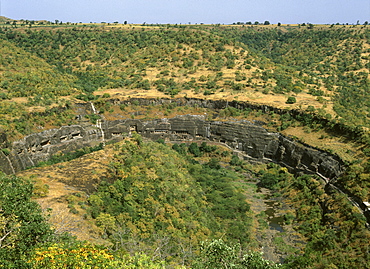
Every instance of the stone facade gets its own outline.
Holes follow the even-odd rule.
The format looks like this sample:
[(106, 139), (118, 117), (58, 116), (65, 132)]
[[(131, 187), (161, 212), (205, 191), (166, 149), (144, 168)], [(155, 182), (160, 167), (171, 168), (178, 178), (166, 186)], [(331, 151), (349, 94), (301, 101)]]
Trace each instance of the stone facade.
[(274, 162), (286, 167), (292, 172), (301, 172), (320, 175), (323, 179), (330, 179), (339, 176), (344, 168), (343, 163), (338, 157), (321, 150), (310, 147), (288, 138), (278, 133), (271, 133), (259, 125), (246, 121), (230, 121), (226, 122), (216, 121), (208, 121), (202, 116), (186, 115), (168, 119), (162, 119), (147, 121), (130, 119), (102, 122), (101, 128), (89, 125), (80, 125), (66, 126), (30, 135), (21, 140), (14, 142), (11, 147), (11, 152), (7, 156), (1, 151), (0, 156), (0, 169), (6, 173), (13, 173), (25, 169), (48, 159), (56, 153), (69, 152), (81, 148), (95, 145), (102, 142), (118, 141), (135, 131), (144, 137), (154, 140), (163, 139), (167, 141), (209, 141), (221, 143), (238, 152), (247, 160), (262, 162)]
[(99, 129), (88, 125), (84, 126), (78, 125), (74, 125), (70, 126), (64, 126), (58, 129), (47, 130), (40, 133), (36, 133), (29, 135), (18, 141), (13, 142), (11, 146), (11, 152), (7, 155), (2, 152), (0, 154), (0, 170), (8, 174), (17, 172), (33, 166), (42, 161), (46, 161), (52, 156), (58, 153), (64, 153), (73, 151), (85, 147), (95, 145), (101, 140), (102, 134)]

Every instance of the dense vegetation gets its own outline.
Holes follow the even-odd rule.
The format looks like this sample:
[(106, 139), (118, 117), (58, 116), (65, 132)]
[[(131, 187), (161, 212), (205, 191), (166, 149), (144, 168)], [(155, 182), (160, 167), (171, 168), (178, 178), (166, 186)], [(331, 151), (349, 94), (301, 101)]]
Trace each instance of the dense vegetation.
[[(338, 27), (321, 29), (288, 29), (270, 28), (265, 30), (243, 27), (228, 28), (218, 27), (198, 29), (194, 27), (159, 27), (155, 29), (126, 29), (114, 28), (109, 30), (72, 28), (51, 30), (21, 30), (5, 28), (0, 31), (0, 39), (2, 43), (1, 72), (2, 80), (0, 85), (2, 99), (20, 96), (28, 97), (32, 96), (40, 104), (52, 103), (56, 97), (70, 94), (79, 90), (89, 94), (101, 88), (134, 88), (147, 90), (154, 89), (172, 95), (188, 90), (210, 94), (220, 91), (232, 90), (236, 93), (244, 92), (250, 88), (268, 93), (297, 95), (303, 91), (317, 97), (323, 106), (317, 112), (328, 118), (337, 116), (348, 124), (355, 126), (368, 126), (369, 88), (368, 76), (369, 62), (369, 31), (365, 29), (343, 29)], [(335, 115), (326, 109), (326, 102), (334, 102)]]
[(319, 179), (306, 175), (294, 177), (284, 171), (284, 169), (272, 164), (271, 164), (267, 170), (260, 170), (261, 179), (260, 183), (264, 186), (281, 192), (296, 209), (293, 216), (289, 214), (285, 215), (285, 220), (288, 221), (294, 220), (298, 225), (298, 230), (307, 238), (308, 242), (302, 255), (289, 258), (286, 262), (287, 268), (366, 268), (370, 266), (370, 260), (368, 254), (368, 241), (370, 237), (370, 232), (365, 227), (366, 220), (362, 214), (356, 209), (352, 205), (346, 196), (335, 189), (336, 188), (325, 186), (331, 190), (325, 190)]
[[(362, 152), (361, 159), (346, 163), (350, 166), (337, 182), (348, 192), (365, 201), (370, 198), (370, 137), (368, 133), (370, 98), (369, 70), (370, 66), (370, 30), (366, 27), (272, 27), (172, 26), (111, 28), (95, 27), (57, 27), (40, 29), (9, 27), (0, 28), (0, 128), (13, 140), (41, 129), (75, 123), (74, 98), (94, 102), (101, 114), (118, 113), (107, 100), (110, 95), (96, 96), (97, 90), (117, 88), (124, 94), (128, 90), (156, 91), (173, 97), (180, 93), (200, 94), (205, 98), (210, 95), (229, 92), (235, 97), (259, 93), (267, 97), (283, 97), (288, 108), (299, 102), (300, 114), (286, 113), (277, 116), (271, 111), (269, 126), (279, 131), (301, 124), (313, 131), (325, 128), (333, 132), (348, 133), (347, 138), (356, 139)], [(175, 144), (172, 148), (161, 143), (146, 143), (137, 136), (116, 148), (108, 172), (101, 180), (96, 192), (91, 194), (86, 205), (88, 218), (99, 226), (102, 237), (111, 243), (110, 247), (93, 246), (66, 236), (55, 235), (36, 203), (31, 201), (33, 184), (17, 177), (0, 175), (0, 263), (9, 268), (48, 268), (54, 263), (54, 268), (69, 267), (93, 268), (99, 264), (100, 268), (156, 268), (188, 266), (196, 268), (227, 268), (231, 263), (236, 268), (275, 268), (279, 266), (262, 259), (258, 253), (250, 252), (252, 240), (250, 227), (252, 220), (249, 204), (245, 202), (243, 175), (234, 171), (250, 173), (243, 163), (234, 156), (228, 164), (233, 169), (225, 169), (225, 153), (205, 144)], [(293, 223), (308, 240), (303, 253), (289, 258), (283, 266), (288, 268), (370, 268), (368, 247), (369, 233), (364, 227), (365, 219), (351, 205), (345, 196), (334, 189), (324, 189), (318, 179), (307, 176), (294, 177), (281, 168), (271, 165), (257, 173), (261, 185), (283, 195), (296, 210), (285, 216), (286, 222)], [(219, 112), (219, 117), (248, 117), (252, 111), (229, 107)], [(101, 147), (69, 154), (56, 156), (44, 165), (73, 159)], [(100, 116), (95, 114), (88, 117), (93, 124)], [(168, 115), (174, 108), (162, 107)], [(306, 103), (298, 100), (311, 97)], [(121, 113), (128, 108), (120, 106)], [(262, 110), (253, 113), (263, 115)]]
[[(171, 147), (160, 142), (144, 142), (139, 135), (115, 147), (115, 154), (109, 165), (109, 172), (102, 180), (96, 192), (91, 194), (85, 204), (88, 215), (84, 217), (98, 224), (101, 236), (111, 243), (109, 247), (96, 246), (74, 239), (67, 235), (54, 234), (38, 205), (30, 200), (33, 193), (32, 183), (16, 177), (1, 175), (1, 226), (1, 261), (9, 268), (49, 268), (51, 263), (58, 269), (66, 265), (92, 269), (99, 264), (100, 268), (181, 268), (227, 268), (231, 263), (239, 268), (367, 268), (370, 264), (367, 247), (370, 233), (365, 227), (365, 219), (352, 206), (345, 196), (334, 189), (325, 190), (318, 179), (306, 175), (295, 177), (282, 168), (272, 164), (258, 168), (250, 165), (234, 156), (230, 158), (228, 152), (206, 144), (175, 144)], [(253, 217), (245, 200), (244, 190), (249, 186), (243, 183), (246, 172), (259, 177), (261, 186), (272, 189), (276, 196), (281, 196), (296, 209), (284, 215), (285, 222), (293, 225), (308, 240), (303, 252), (291, 256), (280, 266), (266, 260), (257, 252), (253, 252), (255, 239), (250, 236)], [(222, 167), (229, 159), (229, 169)]]
[(22, 258), (26, 256), (28, 251), (32, 250), (38, 243), (45, 242), (51, 235), (51, 230), (49, 225), (45, 219), (38, 204), (31, 200), (33, 186), (31, 182), (28, 182), (14, 176), (6, 176), (0, 173), (0, 182), (0, 226), (1, 230), (0, 245), (0, 260), (2, 265), (6, 268), (23, 268), (26, 262)]
[[(197, 31), (173, 30), (164, 29), (160, 30), (142, 31), (113, 30), (109, 31), (101, 30), (90, 30), (69, 29), (53, 31), (31, 31), (22, 32), (6, 30), (1, 36), (24, 50), (32, 52), (45, 61), (56, 68), (58, 72), (67, 76), (73, 76), (74, 82), (69, 87), (73, 86), (90, 94), (99, 88), (111, 88), (126, 87), (144, 89), (148, 89), (152, 87), (170, 94), (175, 94), (183, 89), (197, 88), (198, 82), (191, 80), (181, 83), (174, 79), (179, 76), (185, 77), (196, 72), (198, 68), (204, 66), (213, 71), (220, 71), (225, 65), (231, 68), (235, 66), (235, 61), (239, 56), (223, 47), (230, 42), (215, 35), (211, 35)], [(156, 79), (147, 80), (145, 72), (152, 68), (163, 70), (156, 74)], [(205, 78), (205, 82), (200, 83), (213, 90), (217, 78)], [(28, 96), (33, 92), (23, 93), (17, 91), (13, 95)], [(60, 96), (66, 92), (59, 92)]]
[(0, 260), (1, 268), (80, 268), (162, 268), (165, 264), (161, 262), (154, 262), (144, 255), (138, 253), (134, 256), (123, 255), (119, 257), (112, 254), (110, 250), (102, 247), (92, 245), (86, 242), (78, 242), (73, 238), (66, 234), (60, 235), (56, 235), (46, 219), (48, 217), (42, 212), (40, 207), (36, 202), (31, 200), (33, 193), (33, 183), (18, 177), (0, 174), (0, 196), (1, 200), (0, 223)]
[(309, 94), (320, 97), (330, 97), (334, 103), (334, 109), (338, 116), (351, 125), (356, 126), (360, 125), (369, 126), (369, 110), (370, 104), (369, 87), (370, 51), (369, 46), (370, 34), (368, 30), (355, 29), (351, 30), (337, 28), (333, 29), (322, 29), (314, 31), (310, 29), (288, 31), (270, 30), (259, 32), (251, 30), (241, 32), (239, 39), (257, 54), (262, 54), (276, 64), (278, 68), (273, 72), (265, 69), (261, 75), (268, 83), (269, 78), (274, 78), (278, 81), (272, 92), (298, 92), (303, 88), (307, 88)]
[[(96, 99), (93, 93), (99, 89), (121, 88), (123, 93), (129, 89), (147, 90), (153, 89), (172, 96), (182, 91), (189, 90), (199, 93), (210, 94), (221, 88), (241, 90), (247, 86), (237, 81), (233, 69), (236, 65), (242, 68), (245, 64), (241, 57), (245, 52), (225, 49), (225, 45), (229, 44), (228, 40), (201, 31), (180, 29), (126, 30), (82, 29), (76, 28), (38, 31), (0, 28), (1, 51), (0, 76), (0, 113), (8, 116), (1, 118), (1, 127), (12, 136), (29, 134), (36, 128), (24, 128), (17, 123), (26, 118), (31, 126), (38, 126), (37, 115), (26, 116), (30, 106), (53, 106), (69, 107), (71, 97), (62, 97), (75, 93), (78, 98), (88, 101)], [(58, 122), (65, 124), (72, 122), (69, 112), (61, 115), (59, 119), (54, 119), (48, 122), (50, 126), (58, 126)], [(229, 70), (231, 77), (223, 82), (223, 69)], [(16, 97), (26, 97), (26, 102), (19, 103)], [(239, 72), (238, 81), (245, 80), (245, 76)]]
[[(142, 141), (139, 135), (132, 140), (128, 140), (120, 146), (115, 146), (115, 154), (110, 164), (109, 173), (102, 180), (96, 192), (90, 195), (86, 205), (89, 215), (100, 228), (101, 236), (112, 243), (109, 248), (96, 246), (83, 242), (79, 242), (67, 235), (58, 235), (53, 233), (38, 205), (30, 199), (33, 193), (32, 183), (16, 177), (1, 175), (2, 195), (1, 235), (4, 239), (1, 243), (1, 262), (9, 268), (50, 268), (50, 263), (59, 269), (65, 266), (81, 266), (81, 268), (93, 268), (98, 265), (102, 268), (173, 268), (183, 265), (199, 268), (207, 268), (206, 264), (215, 262), (220, 258), (225, 259), (225, 264), (218, 265), (220, 269), (227, 265), (227, 259), (240, 264), (240, 269), (255, 264), (262, 264), (276, 268), (275, 264), (264, 260), (259, 254), (249, 250), (251, 239), (249, 235), (252, 216), (246, 203), (242, 185), (237, 183), (243, 180), (242, 175), (221, 167), (218, 160), (225, 153), (205, 144), (177, 145), (177, 151), (161, 143)], [(210, 160), (202, 164), (194, 159), (195, 155)], [(214, 257), (208, 256), (211, 251)]]
[[(28, 97), (28, 105), (49, 105), (60, 102), (60, 96), (84, 92), (90, 100), (94, 99), (92, 93), (99, 89), (121, 88), (123, 93), (126, 89), (155, 90), (173, 96), (181, 92), (203, 93), (205, 95), (230, 91), (235, 95), (244, 94), (251, 90), (260, 91), (267, 95), (274, 94), (287, 96), (287, 104), (295, 104), (300, 94), (307, 93), (317, 100), (317, 104), (300, 103), (310, 113), (316, 113), (322, 117), (340, 122), (358, 129), (369, 126), (368, 114), (369, 100), (369, 31), (366, 27), (344, 28), (338, 26), (317, 29), (276, 27), (266, 29), (255, 27), (158, 26), (150, 28), (86, 28), (57, 28), (53, 29), (11, 28), (0, 28), (1, 51), (0, 64), (1, 69), (0, 98), (4, 100), (16, 97)], [(11, 104), (2, 102), (3, 110), (8, 109)]]
[(178, 147), (184, 150), (183, 155), (177, 154), (170, 147), (153, 142), (143, 143), (139, 140), (137, 142), (127, 141), (119, 150), (112, 161), (109, 175), (101, 183), (97, 192), (89, 197), (91, 216), (96, 219), (106, 235), (115, 246), (123, 248), (127, 251), (133, 253), (145, 250), (158, 258), (188, 264), (193, 260), (196, 253), (196, 246), (207, 239), (224, 237), (226, 241), (238, 242), (245, 247), (249, 241), (249, 227), (251, 219), (248, 214), (249, 206), (246, 202), (242, 190), (235, 187), (233, 182), (241, 180), (241, 176), (219, 167), (215, 158), (202, 165), (191, 159), (187, 160), (184, 156), (189, 152), (193, 155), (202, 152), (195, 143), (187, 147), (184, 143)]

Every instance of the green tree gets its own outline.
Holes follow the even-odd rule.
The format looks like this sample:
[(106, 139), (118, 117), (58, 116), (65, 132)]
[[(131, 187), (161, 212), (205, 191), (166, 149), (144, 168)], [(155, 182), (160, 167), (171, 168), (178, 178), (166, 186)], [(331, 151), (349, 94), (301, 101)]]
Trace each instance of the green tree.
[(246, 255), (241, 255), (241, 249), (239, 244), (229, 245), (225, 243), (222, 239), (215, 239), (215, 240), (203, 242), (201, 244), (201, 250), (200, 257), (194, 264), (193, 268), (198, 269), (227, 269), (231, 268), (240, 269), (274, 269), (281, 268), (281, 265), (275, 263), (264, 259), (263, 260), (262, 253), (250, 251)]
[(296, 103), (296, 98), (294, 97), (288, 97), (287, 101), (285, 102), (288, 104), (292, 104)]
[(107, 213), (100, 213), (98, 217), (96, 218), (96, 222), (99, 227), (102, 228), (103, 232), (106, 236), (110, 234), (115, 230), (116, 226), (116, 221), (115, 217)]
[(46, 221), (38, 204), (31, 200), (33, 193), (33, 186), (31, 182), (12, 175), (8, 176), (4, 174), (0, 174), (0, 224), (1, 228), (0, 237), (0, 263), (7, 268), (27, 268), (24, 258), (35, 246), (48, 240), (52, 234), (52, 230)]
[(194, 155), (195, 157), (199, 157), (202, 156), (202, 152), (201, 152), (199, 147), (198, 147), (197, 143), (193, 143), (195, 142), (191, 143), (188, 149), (190, 153)]

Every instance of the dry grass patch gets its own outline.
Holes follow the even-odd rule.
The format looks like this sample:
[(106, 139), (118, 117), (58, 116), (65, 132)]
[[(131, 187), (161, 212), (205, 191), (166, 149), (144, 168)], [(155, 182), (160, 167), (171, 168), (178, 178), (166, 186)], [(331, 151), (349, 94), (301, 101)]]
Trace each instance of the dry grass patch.
[(80, 240), (86, 240), (100, 244), (108, 244), (100, 238), (101, 230), (95, 225), (95, 221), (88, 217), (86, 210), (84, 206), (87, 202), (88, 195), (96, 190), (102, 176), (107, 173), (108, 165), (110, 161), (110, 157), (113, 153), (113, 145), (109, 145), (103, 150), (95, 152), (85, 155), (78, 159), (45, 167), (30, 169), (19, 173), (18, 176), (30, 178), (49, 187), (45, 196), (36, 199), (44, 210), (51, 209), (49, 221), (58, 233), (68, 232), (75, 236)]
[(341, 158), (346, 161), (352, 162), (360, 158), (363, 158), (363, 154), (361, 150), (362, 146), (344, 137), (335, 135), (324, 130), (314, 131), (307, 127), (290, 127), (280, 133), (289, 136), (293, 136), (310, 145), (318, 148), (328, 150), (336, 154)]

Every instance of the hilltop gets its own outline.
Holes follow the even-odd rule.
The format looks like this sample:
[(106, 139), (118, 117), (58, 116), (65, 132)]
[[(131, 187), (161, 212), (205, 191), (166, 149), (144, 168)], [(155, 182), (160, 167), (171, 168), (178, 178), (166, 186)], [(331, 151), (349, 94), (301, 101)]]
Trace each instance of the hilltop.
[(4, 22), (11, 21), (13, 20), (4, 16), (0, 16), (0, 22)]

